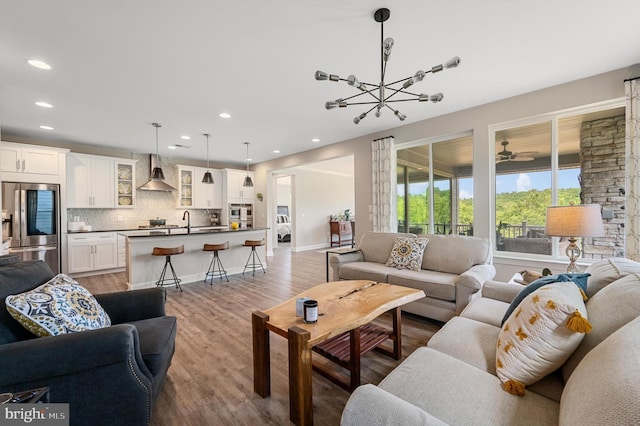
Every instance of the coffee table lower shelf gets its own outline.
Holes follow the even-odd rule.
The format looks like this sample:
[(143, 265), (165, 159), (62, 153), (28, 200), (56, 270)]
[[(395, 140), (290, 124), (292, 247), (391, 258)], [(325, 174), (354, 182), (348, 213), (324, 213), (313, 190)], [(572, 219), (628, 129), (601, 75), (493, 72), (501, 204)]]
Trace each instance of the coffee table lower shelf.
[(378, 346), (388, 339), (394, 339), (393, 331), (369, 323), (360, 327), (332, 338), (314, 347), (313, 351), (319, 354), (338, 365), (349, 370), (349, 378), (339, 372), (334, 370), (328, 369), (315, 361), (313, 365), (314, 370), (328, 379), (347, 390), (352, 391), (360, 385), (360, 356), (376, 348), (387, 355), (394, 356), (394, 352)]

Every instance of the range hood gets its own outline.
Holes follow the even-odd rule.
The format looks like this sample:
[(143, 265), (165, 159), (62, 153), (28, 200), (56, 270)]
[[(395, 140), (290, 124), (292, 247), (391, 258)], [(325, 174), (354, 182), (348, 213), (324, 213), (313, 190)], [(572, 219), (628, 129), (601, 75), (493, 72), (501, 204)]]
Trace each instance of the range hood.
[(164, 181), (164, 173), (160, 167), (156, 166), (155, 161), (154, 155), (150, 153), (150, 167), (151, 169), (150, 180), (143, 185), (138, 188), (138, 190), (150, 191), (167, 192), (175, 191), (176, 189)]

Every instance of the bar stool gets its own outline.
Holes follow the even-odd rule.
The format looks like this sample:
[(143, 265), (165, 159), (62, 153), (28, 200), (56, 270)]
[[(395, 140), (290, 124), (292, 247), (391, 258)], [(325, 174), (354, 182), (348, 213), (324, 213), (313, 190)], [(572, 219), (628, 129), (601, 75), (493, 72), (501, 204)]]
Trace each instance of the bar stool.
[(227, 282), (229, 282), (226, 272), (219, 257), (218, 252), (229, 248), (229, 241), (221, 244), (204, 244), (203, 251), (208, 252), (213, 252), (213, 256), (204, 280), (205, 284), (207, 282), (207, 278), (211, 277), (210, 285), (212, 285), (215, 277), (218, 277), (222, 280), (223, 275)]
[(256, 250), (256, 247), (264, 245), (265, 243), (264, 239), (262, 240), (245, 240), (243, 246), (247, 247), (251, 247), (251, 252), (243, 270), (243, 276), (247, 268), (252, 269), (252, 275), (255, 275), (255, 270), (259, 267), (262, 269), (263, 273), (267, 273), (264, 269), (263, 265)]
[[(182, 289), (180, 285), (181, 279), (178, 278), (171, 263), (171, 256), (174, 255), (184, 254), (184, 244), (183, 246), (168, 248), (154, 247), (152, 253), (153, 256), (165, 256), (166, 260), (159, 279), (156, 283), (157, 287), (162, 287), (166, 284), (173, 283), (182, 293)], [(166, 278), (165, 277), (167, 270), (168, 265), (171, 271), (172, 277)]]

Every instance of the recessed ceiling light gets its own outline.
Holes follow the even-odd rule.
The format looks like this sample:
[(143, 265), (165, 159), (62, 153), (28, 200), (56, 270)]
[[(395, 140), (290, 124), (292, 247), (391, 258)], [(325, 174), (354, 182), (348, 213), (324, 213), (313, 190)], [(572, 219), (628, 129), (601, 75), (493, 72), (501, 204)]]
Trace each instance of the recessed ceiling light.
[(186, 140), (190, 140), (191, 138), (190, 136), (184, 135), (180, 137), (182, 138), (180, 139)]
[(168, 149), (176, 150), (174, 149), (178, 148), (174, 145), (171, 145), (167, 147), (169, 148)]
[(278, 150), (273, 150), (273, 153), (279, 153), (282, 151)]
[(52, 108), (53, 106), (53, 105), (43, 101), (39, 101), (35, 102), (35, 105), (46, 108)]
[(232, 116), (228, 113), (223, 112), (218, 115), (222, 118), (229, 118)]
[(313, 138), (311, 141), (315, 143), (320, 141), (321, 140), (317, 138)]
[(51, 66), (45, 62), (40, 60), (35, 59), (31, 59), (27, 61), (29, 65), (30, 65), (37, 68), (45, 70), (50, 70)]
[(50, 126), (42, 125), (38, 127), (42, 128), (40, 129), (47, 130), (53, 130), (54, 128)]

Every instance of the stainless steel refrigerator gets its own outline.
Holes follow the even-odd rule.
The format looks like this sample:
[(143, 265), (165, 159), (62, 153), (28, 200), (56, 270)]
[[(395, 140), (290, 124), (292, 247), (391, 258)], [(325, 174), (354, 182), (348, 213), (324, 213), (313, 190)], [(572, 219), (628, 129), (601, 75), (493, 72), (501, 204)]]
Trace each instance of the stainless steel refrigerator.
[(60, 239), (60, 206), (59, 199), (60, 189), (59, 185), (27, 183), (2, 182), (2, 230), (3, 240), (9, 239), (9, 253), (18, 255), (24, 260), (44, 260), (56, 275), (60, 271), (60, 257), (59, 253)]

